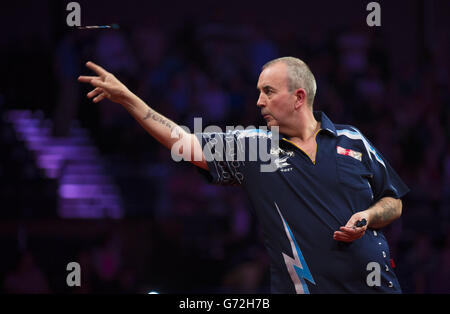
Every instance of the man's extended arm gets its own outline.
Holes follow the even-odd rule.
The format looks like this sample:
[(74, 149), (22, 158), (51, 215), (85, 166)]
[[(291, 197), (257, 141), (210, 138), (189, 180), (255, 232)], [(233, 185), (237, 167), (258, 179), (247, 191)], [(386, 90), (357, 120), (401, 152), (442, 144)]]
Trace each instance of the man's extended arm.
[[(114, 102), (121, 104), (149, 134), (162, 144), (169, 149), (177, 142), (182, 144), (177, 146), (178, 150), (177, 154), (182, 156), (197, 166), (207, 170), (208, 167), (202, 152), (201, 146), (196, 136), (185, 131), (175, 123), (157, 112), (151, 108), (137, 96), (133, 93), (113, 75), (101, 67), (91, 62), (87, 62), (86, 66), (98, 74), (98, 76), (81, 76), (77, 79), (81, 82), (89, 83), (96, 88), (87, 95), (96, 103), (106, 98)], [(198, 152), (198, 156), (194, 156), (194, 152)]]
[[(351, 242), (362, 237), (368, 227), (374, 229), (378, 229), (386, 226), (401, 216), (402, 210), (402, 200), (390, 197), (384, 197), (366, 210), (355, 213), (349, 220), (345, 226), (340, 227), (339, 231), (334, 232), (333, 238), (338, 241)], [(367, 223), (364, 227), (355, 227), (357, 220), (366, 219)]]

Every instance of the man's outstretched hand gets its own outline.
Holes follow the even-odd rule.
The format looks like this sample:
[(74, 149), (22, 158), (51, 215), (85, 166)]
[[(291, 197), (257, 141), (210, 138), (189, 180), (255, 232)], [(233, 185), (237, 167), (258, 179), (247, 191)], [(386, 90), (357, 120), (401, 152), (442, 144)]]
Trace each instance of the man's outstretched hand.
[(90, 61), (86, 63), (86, 66), (97, 74), (99, 76), (79, 76), (78, 79), (79, 82), (89, 83), (96, 88), (87, 94), (88, 98), (93, 99), (93, 103), (97, 103), (106, 98), (114, 102), (121, 104), (125, 104), (132, 94), (125, 85), (120, 82), (115, 76), (104, 69), (100, 66)]

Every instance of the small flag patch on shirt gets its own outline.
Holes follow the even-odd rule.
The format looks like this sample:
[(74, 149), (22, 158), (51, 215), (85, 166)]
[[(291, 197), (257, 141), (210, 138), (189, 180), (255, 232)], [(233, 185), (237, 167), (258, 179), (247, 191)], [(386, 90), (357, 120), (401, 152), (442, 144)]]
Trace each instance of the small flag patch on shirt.
[(362, 153), (360, 152), (355, 151), (350, 149), (342, 148), (344, 147), (337, 146), (337, 153), (343, 155), (352, 157), (360, 161), (362, 161)]

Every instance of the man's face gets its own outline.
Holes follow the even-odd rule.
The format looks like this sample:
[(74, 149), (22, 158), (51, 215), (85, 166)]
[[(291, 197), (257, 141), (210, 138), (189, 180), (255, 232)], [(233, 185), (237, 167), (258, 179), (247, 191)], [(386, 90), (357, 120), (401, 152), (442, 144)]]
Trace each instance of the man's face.
[(257, 103), (263, 117), (266, 121), (269, 128), (273, 126), (279, 126), (281, 133), (284, 125), (289, 118), (292, 118), (292, 114), (294, 110), (294, 105), (296, 101), (295, 93), (289, 92), (288, 83), (287, 68), (284, 63), (278, 62), (268, 67), (261, 72), (257, 85), (257, 88), (260, 93)]

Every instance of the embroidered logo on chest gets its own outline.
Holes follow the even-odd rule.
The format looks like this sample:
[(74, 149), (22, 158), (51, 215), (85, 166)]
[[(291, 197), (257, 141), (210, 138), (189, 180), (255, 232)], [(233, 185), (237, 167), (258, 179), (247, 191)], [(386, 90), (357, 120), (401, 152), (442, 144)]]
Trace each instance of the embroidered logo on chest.
[(274, 161), (276, 168), (280, 170), (281, 172), (285, 172), (292, 171), (293, 167), (288, 167), (291, 165), (287, 162), (288, 158), (289, 158), (294, 156), (294, 152), (290, 151), (284, 150), (278, 147), (279, 148), (273, 149), (275, 148), (271, 148), (270, 154), (273, 155), (277, 156), (277, 157)]

